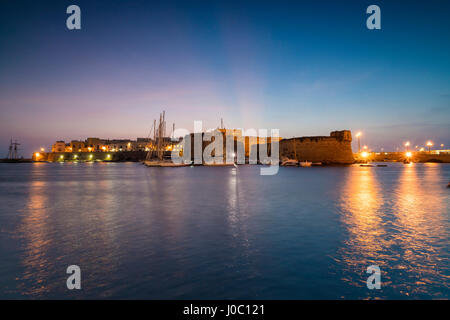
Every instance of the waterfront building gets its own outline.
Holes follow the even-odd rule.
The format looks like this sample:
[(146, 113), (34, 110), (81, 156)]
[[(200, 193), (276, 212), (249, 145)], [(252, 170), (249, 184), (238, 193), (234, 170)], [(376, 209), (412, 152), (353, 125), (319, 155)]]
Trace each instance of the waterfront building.
[(70, 142), (71, 152), (85, 152), (86, 146), (85, 142), (83, 141), (73, 140)]
[(52, 146), (52, 152), (65, 152), (65, 149), (66, 145), (64, 141), (56, 141)]
[(88, 148), (88, 152), (93, 152), (102, 151), (103, 142), (104, 141), (98, 138), (87, 138), (86, 141), (86, 147)]

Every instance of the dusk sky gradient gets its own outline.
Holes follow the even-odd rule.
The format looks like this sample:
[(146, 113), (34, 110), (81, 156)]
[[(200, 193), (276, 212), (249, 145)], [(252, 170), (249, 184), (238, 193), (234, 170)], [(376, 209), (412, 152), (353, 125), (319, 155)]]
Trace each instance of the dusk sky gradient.
[[(20, 140), (25, 158), (41, 147), (48, 147), (56, 140), (84, 139), (88, 137), (111, 138), (127, 138), (146, 137), (155, 118), (166, 109), (168, 124), (193, 130), (193, 120), (202, 120), (206, 129), (219, 126), (221, 117), (228, 128), (279, 128), (281, 137), (327, 135), (334, 130), (364, 131), (362, 143), (374, 149), (394, 150), (408, 140), (414, 145), (423, 146), (428, 139), (450, 146), (450, 1), (163, 1), (22, 1), (2, 0), (0, 7), (0, 157), (6, 156), (10, 137)], [(66, 27), (66, 7), (75, 3), (81, 7), (81, 30), (70, 31)], [(372, 4), (380, 5), (382, 30), (366, 29), (366, 8)]]

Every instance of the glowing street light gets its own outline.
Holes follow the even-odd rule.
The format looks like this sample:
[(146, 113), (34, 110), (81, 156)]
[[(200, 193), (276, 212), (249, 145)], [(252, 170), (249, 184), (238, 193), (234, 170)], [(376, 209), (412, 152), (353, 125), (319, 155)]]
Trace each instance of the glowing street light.
[(364, 152), (366, 151), (362, 152), (362, 154), (361, 154), (363, 158), (367, 158), (368, 156), (368, 152)]
[(408, 151), (410, 144), (410, 143), (408, 140), (404, 145), (407, 151)]
[(361, 152), (360, 147), (360, 137), (362, 134), (362, 132), (358, 132), (357, 131), (356, 136), (358, 139), (358, 153), (359, 153)]
[(431, 151), (431, 148), (433, 145), (432, 141), (428, 141), (426, 145), (427, 145), (429, 152)]
[(444, 146), (444, 144), (441, 144), (440, 147), (443, 148)]
[(43, 152), (46, 150), (44, 148), (40, 148), (40, 151)]
[(407, 158), (408, 158), (412, 157), (412, 153), (408, 151), (409, 152), (405, 152), (407, 153), (405, 154)]

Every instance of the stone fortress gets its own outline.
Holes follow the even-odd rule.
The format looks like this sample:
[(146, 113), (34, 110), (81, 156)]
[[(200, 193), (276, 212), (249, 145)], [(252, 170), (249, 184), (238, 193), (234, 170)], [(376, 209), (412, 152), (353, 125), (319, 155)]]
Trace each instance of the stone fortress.
[(352, 136), (350, 130), (344, 130), (340, 131), (334, 131), (330, 133), (330, 136), (322, 136), (300, 137), (280, 140), (280, 159), (294, 159), (300, 161), (320, 162), (323, 164), (351, 164), (355, 162), (351, 146)]

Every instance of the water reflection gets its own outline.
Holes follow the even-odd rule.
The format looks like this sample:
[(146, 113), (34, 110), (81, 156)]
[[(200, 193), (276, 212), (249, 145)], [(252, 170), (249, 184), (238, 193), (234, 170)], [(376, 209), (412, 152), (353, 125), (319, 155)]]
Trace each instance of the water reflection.
[(342, 214), (341, 219), (346, 228), (348, 235), (340, 252), (338, 261), (346, 266), (342, 271), (343, 280), (355, 286), (365, 286), (365, 280), (361, 277), (355, 277), (354, 274), (364, 274), (367, 267), (374, 264), (381, 265), (386, 251), (391, 244), (389, 240), (386, 236), (386, 230), (384, 225), (382, 208), (384, 200), (382, 192), (373, 170), (369, 168), (352, 168), (348, 174), (341, 198), (341, 202)]
[(395, 198), (395, 217), (392, 233), (396, 243), (400, 248), (400, 258), (397, 265), (392, 266), (398, 270), (409, 281), (397, 282), (392, 284), (395, 289), (407, 296), (419, 296), (428, 293), (430, 285), (442, 284), (445, 286), (449, 279), (448, 275), (442, 274), (439, 269), (440, 264), (449, 263), (438, 258), (445, 252), (445, 242), (449, 239), (445, 227), (445, 204), (442, 195), (442, 187), (439, 183), (441, 176), (438, 165), (425, 165), (422, 180), (416, 164), (412, 164), (404, 167), (398, 180), (398, 191)]
[[(397, 297), (429, 297), (431, 285), (436, 297), (445, 297), (448, 292), (449, 275), (442, 271), (448, 264), (448, 260), (441, 257), (448, 257), (448, 239), (446, 198), (441, 183), (442, 175), (437, 166), (420, 166), (416, 164), (404, 165), (400, 170), (383, 173), (384, 182), (382, 186), (376, 170), (372, 168), (352, 168), (344, 185), (341, 201), (341, 220), (347, 231), (347, 235), (337, 255), (338, 270), (341, 267), (342, 280), (353, 286), (360, 287), (361, 297), (383, 298), (387, 295)], [(382, 271), (382, 283), (383, 289), (378, 292), (365, 289), (367, 276), (365, 272), (367, 267), (372, 264), (379, 265)]]
[[(386, 168), (332, 167), (313, 169), (281, 168), (279, 174), (268, 179), (261, 177), (255, 167), (150, 169), (138, 164), (115, 163), (103, 164), (38, 164), (20, 168), (13, 166), (0, 170), (0, 237), (5, 245), (0, 247), (0, 256), (7, 257), (0, 266), (0, 296), (51, 298), (222, 298), (446, 298), (450, 297), (449, 280), (449, 198), (446, 186), (450, 173), (450, 167), (441, 165), (391, 164)], [(78, 264), (82, 269), (82, 292), (69, 292), (65, 287), (66, 269), (69, 264)], [(382, 272), (382, 290), (368, 290), (366, 286), (366, 267), (373, 264), (380, 265)]]
[(24, 295), (41, 295), (49, 290), (45, 281), (49, 276), (49, 271), (46, 267), (50, 264), (48, 252), (52, 245), (51, 240), (49, 236), (50, 228), (47, 223), (48, 221), (48, 211), (46, 210), (48, 198), (44, 191), (47, 183), (43, 181), (32, 181), (30, 188), (30, 196), (26, 205), (25, 214), (20, 232), (26, 236), (26, 245), (23, 256), (23, 265), (25, 269), (19, 285)]

